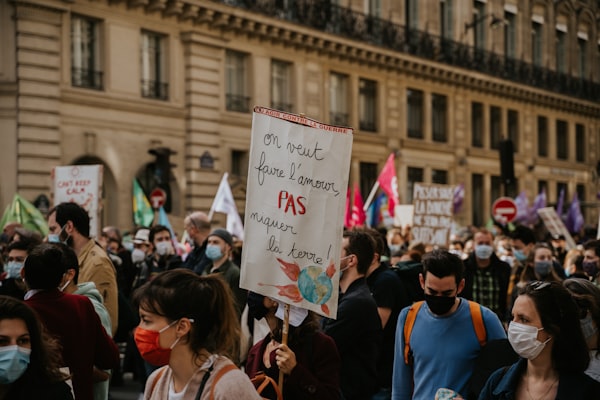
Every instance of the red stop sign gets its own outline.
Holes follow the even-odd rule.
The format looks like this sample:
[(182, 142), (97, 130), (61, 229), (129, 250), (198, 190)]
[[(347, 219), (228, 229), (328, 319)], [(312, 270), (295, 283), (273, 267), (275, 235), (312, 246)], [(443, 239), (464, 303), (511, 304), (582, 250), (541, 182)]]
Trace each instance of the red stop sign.
[(517, 214), (517, 206), (513, 199), (506, 197), (501, 197), (494, 202), (492, 206), (492, 214), (495, 220), (501, 223), (507, 223), (512, 221), (516, 218)]
[(154, 188), (150, 194), (150, 201), (152, 205), (153, 208), (157, 209), (164, 205), (166, 201), (167, 195), (165, 191), (163, 189), (159, 188)]

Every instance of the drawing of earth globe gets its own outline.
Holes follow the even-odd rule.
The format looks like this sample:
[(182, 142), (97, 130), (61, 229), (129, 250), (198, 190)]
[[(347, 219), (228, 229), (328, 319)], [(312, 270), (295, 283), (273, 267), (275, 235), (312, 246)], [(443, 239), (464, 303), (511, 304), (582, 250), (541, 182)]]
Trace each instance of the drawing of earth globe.
[(298, 288), (303, 298), (312, 303), (321, 305), (327, 302), (331, 296), (333, 287), (332, 285), (331, 278), (325, 273), (321, 267), (317, 266), (309, 266), (301, 271), (298, 278)]

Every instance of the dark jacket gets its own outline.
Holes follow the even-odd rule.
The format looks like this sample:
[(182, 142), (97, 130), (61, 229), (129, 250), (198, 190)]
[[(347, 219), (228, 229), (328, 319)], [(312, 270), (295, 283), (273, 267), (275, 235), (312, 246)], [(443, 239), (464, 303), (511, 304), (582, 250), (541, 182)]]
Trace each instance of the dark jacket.
[(196, 245), (188, 255), (183, 264), (184, 267), (191, 270), (197, 274), (201, 274), (212, 262), (205, 254), (207, 243), (207, 239), (200, 246)]
[(511, 270), (510, 266), (506, 263), (502, 261), (493, 253), (490, 258), (489, 270), (498, 286), (499, 294), (498, 303), (499, 307), (495, 309), (485, 302), (478, 299), (473, 299), (473, 289), (474, 275), (478, 268), (474, 252), (464, 261), (465, 269), (465, 286), (460, 296), (467, 299), (476, 301), (482, 305), (489, 308), (496, 313), (501, 321), (506, 321), (507, 317), (507, 293)]
[[(497, 370), (488, 380), (485, 386), (479, 396), (479, 400), (511, 400), (515, 399), (515, 393), (519, 382), (525, 371), (527, 363), (527, 359), (521, 359), (507, 369), (503, 368)], [(580, 374), (560, 374), (556, 398), (556, 400), (591, 400), (598, 399), (600, 391), (600, 384), (581, 372)]]
[[(307, 340), (302, 344), (290, 347), (295, 354), (297, 364), (290, 374), (284, 377), (283, 396), (286, 400), (302, 400), (306, 399), (323, 400), (334, 400), (340, 398), (340, 377), (339, 372), (341, 367), (339, 355), (334, 341), (328, 335), (319, 332), (312, 334), (312, 340)], [(261, 371), (278, 382), (279, 370), (276, 364), (274, 350), (270, 355), (271, 368), (266, 368), (263, 362), (263, 355), (267, 345), (271, 340), (269, 335), (252, 347), (249, 352), (245, 371), (251, 379)], [(275, 399), (274, 393), (263, 393), (262, 396), (271, 399)]]

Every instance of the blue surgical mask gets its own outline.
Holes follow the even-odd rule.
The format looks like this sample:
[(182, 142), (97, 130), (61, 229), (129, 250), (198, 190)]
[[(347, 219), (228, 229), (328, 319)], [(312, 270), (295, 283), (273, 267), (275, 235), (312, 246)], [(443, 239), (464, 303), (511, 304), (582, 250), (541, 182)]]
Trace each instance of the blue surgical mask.
[(31, 349), (26, 348), (15, 345), (0, 347), (0, 384), (11, 384), (21, 377), (27, 369), (30, 362), (30, 357)]
[(48, 234), (47, 239), (48, 243), (60, 243), (60, 238), (58, 234)]
[(24, 263), (22, 262), (13, 261), (9, 261), (7, 264), (7, 278), (11, 278), (16, 279), (21, 277), (21, 271), (23, 267)]
[(526, 261), (527, 257), (527, 255), (521, 250), (513, 249), (513, 254), (516, 259), (520, 262), (522, 262)]
[(218, 260), (223, 257), (223, 254), (220, 247), (221, 246), (209, 244), (206, 248), (205, 253), (208, 258), (213, 261)]
[(493, 252), (493, 247), (485, 244), (480, 244), (475, 247), (475, 254), (478, 259), (486, 260), (490, 258)]
[(551, 272), (553, 265), (552, 266), (552, 261), (536, 261), (534, 264), (534, 269), (536, 274), (542, 279), (548, 276)]

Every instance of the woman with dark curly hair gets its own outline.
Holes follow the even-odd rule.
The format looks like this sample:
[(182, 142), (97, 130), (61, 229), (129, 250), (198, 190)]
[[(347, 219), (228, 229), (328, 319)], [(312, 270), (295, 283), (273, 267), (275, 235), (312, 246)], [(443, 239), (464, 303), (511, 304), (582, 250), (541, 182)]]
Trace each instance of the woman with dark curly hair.
[(140, 323), (134, 334), (134, 339), (143, 359), (152, 365), (163, 367), (154, 371), (147, 379), (144, 395), (144, 400), (167, 400), (216, 399), (256, 400), (261, 399), (247, 376), (234, 365), (230, 358), (239, 353), (240, 328), (231, 290), (222, 278), (216, 275), (200, 276), (189, 270), (180, 268), (161, 273), (135, 291), (133, 301), (139, 307)]
[(49, 336), (37, 318), (33, 310), (20, 300), (6, 296), (0, 296), (0, 399), (17, 400), (43, 399), (48, 400), (73, 400), (70, 386), (65, 382), (69, 377), (60, 371), (62, 363), (58, 342)]
[[(250, 314), (257, 319), (265, 318), (270, 328), (270, 333), (263, 339), (258, 342), (250, 349), (246, 365), (246, 373), (252, 378), (263, 372), (277, 382), (280, 370), (284, 373), (283, 390), (283, 398), (287, 400), (297, 400), (311, 399), (334, 400), (340, 398), (340, 374), (341, 362), (336, 345), (332, 338), (321, 332), (316, 314), (300, 309), (298, 318), (290, 317), (288, 345), (281, 344), (283, 322), (276, 314), (279, 304), (270, 298), (251, 292), (248, 297), (248, 303)], [(276, 400), (275, 390), (260, 393), (267, 399)]]
[(588, 400), (597, 399), (600, 392), (600, 384), (589, 377), (584, 373), (590, 361), (588, 350), (579, 321), (579, 310), (570, 293), (560, 282), (534, 281), (521, 288), (512, 310), (512, 318), (508, 330), (508, 340), (520, 359), (512, 366), (499, 369), (491, 375), (479, 396), (479, 400), (538, 399), (571, 399)]

